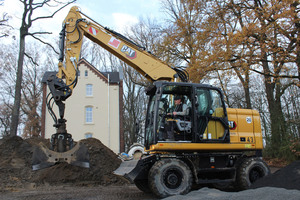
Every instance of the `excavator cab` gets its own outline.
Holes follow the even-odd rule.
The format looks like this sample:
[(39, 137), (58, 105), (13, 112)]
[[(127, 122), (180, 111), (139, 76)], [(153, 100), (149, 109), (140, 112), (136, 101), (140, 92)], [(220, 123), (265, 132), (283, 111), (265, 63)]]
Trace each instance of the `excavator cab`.
[[(147, 113), (145, 128), (145, 147), (149, 150), (151, 145), (154, 145), (158, 143), (176, 143), (180, 142), (197, 143), (230, 143), (228, 120), (222, 93), (219, 89), (209, 85), (171, 82), (161, 82), (159, 81), (154, 83), (154, 85), (147, 93), (149, 96), (149, 103)], [(173, 115), (172, 111), (175, 107), (173, 99), (180, 96), (182, 105), (183, 103), (186, 110), (183, 115)]]

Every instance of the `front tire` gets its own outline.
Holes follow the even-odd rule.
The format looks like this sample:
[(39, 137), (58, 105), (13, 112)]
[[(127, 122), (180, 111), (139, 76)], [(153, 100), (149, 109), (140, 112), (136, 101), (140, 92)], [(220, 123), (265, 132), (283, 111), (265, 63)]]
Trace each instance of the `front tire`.
[(249, 188), (254, 182), (261, 178), (270, 174), (270, 170), (266, 163), (262, 160), (262, 159), (253, 157), (251, 158), (245, 158), (238, 167), (237, 169), (236, 184), (236, 188), (239, 190), (245, 190)]
[(182, 161), (177, 159), (163, 159), (156, 162), (152, 167), (149, 172), (149, 186), (152, 192), (159, 197), (162, 198), (173, 195), (186, 194), (191, 190), (192, 184), (192, 180), (193, 180), (191, 171), (189, 167)]

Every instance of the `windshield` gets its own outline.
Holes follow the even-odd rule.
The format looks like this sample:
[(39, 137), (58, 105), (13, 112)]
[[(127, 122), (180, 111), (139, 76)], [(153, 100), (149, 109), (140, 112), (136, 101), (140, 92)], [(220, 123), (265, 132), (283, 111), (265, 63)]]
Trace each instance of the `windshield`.
[(191, 113), (189, 108), (191, 108), (191, 86), (165, 85), (162, 89), (162, 93), (160, 96), (158, 103), (157, 128), (158, 137), (158, 141), (162, 141), (187, 140), (187, 136), (186, 135), (190, 133), (191, 129)]
[(161, 87), (157, 87), (156, 92), (150, 94), (145, 129), (145, 147), (148, 149), (150, 145), (155, 144), (159, 141), (174, 141), (185, 140), (183, 141), (191, 140), (191, 114), (190, 110), (191, 106), (191, 86), (174, 85), (170, 84), (171, 85), (164, 85)]

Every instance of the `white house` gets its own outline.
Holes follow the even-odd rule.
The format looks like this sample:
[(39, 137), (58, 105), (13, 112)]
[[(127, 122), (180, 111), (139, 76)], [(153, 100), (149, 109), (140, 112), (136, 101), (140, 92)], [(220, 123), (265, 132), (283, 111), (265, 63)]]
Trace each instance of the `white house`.
[[(93, 137), (98, 139), (105, 145), (116, 153), (124, 152), (124, 140), (122, 124), (122, 114), (123, 100), (122, 102), (123, 91), (122, 80), (120, 80), (118, 72), (101, 72), (84, 59), (81, 59), (78, 64), (80, 73), (76, 87), (74, 88), (72, 96), (68, 98), (65, 102), (66, 107), (65, 112), (65, 119), (67, 119), (67, 129), (68, 133), (72, 134), (74, 140), (78, 141), (85, 138)], [(44, 101), (42, 111), (42, 136), (49, 139), (54, 132), (55, 134), (55, 129), (53, 126), (53, 120), (47, 110), (45, 102), (48, 91), (47, 85), (43, 83), (44, 91)], [(58, 116), (57, 109), (56, 112)]]

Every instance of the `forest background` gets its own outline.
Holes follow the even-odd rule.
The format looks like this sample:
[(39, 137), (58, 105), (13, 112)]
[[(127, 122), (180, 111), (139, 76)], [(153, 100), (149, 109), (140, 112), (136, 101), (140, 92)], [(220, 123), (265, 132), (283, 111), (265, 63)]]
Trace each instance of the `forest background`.
[[(122, 34), (149, 51), (172, 66), (185, 66), (190, 75), (190, 81), (197, 83), (209, 83), (222, 89), (228, 107), (255, 109), (260, 112), (263, 133), (265, 144), (264, 156), (292, 161), (300, 158), (300, 106), (300, 85), (299, 81), (300, 63), (300, 2), (295, 0), (160, 0), (160, 10), (163, 14), (158, 17), (142, 17), (135, 23), (122, 30)], [(22, 12), (18, 17), (22, 21), (19, 29), (13, 28), (10, 24), (15, 16), (11, 16), (6, 12), (0, 13), (0, 118), (0, 136), (8, 136), (19, 135), (23, 137), (39, 137), (41, 130), (41, 115), (42, 93), (41, 80), (45, 71), (57, 69), (57, 60), (58, 38), (52, 41), (47, 40), (50, 34), (45, 26), (43, 31), (31, 31), (32, 24), (47, 18), (51, 18), (58, 13), (67, 13), (67, 6), (73, 5), (77, 1), (35, 0), (19, 0), (24, 6)], [(125, 87), (123, 99), (124, 103), (124, 131), (126, 148), (136, 142), (143, 142), (143, 127), (139, 127), (145, 120), (145, 107), (147, 100), (144, 90), (149, 83), (132, 68), (108, 53), (96, 44), (85, 39), (82, 51), (82, 56), (101, 71), (120, 71), (123, 75), (123, 82)], [(39, 9), (49, 7), (54, 11), (49, 15), (33, 15)], [(0, 0), (0, 6), (4, 6), (6, 0)]]

